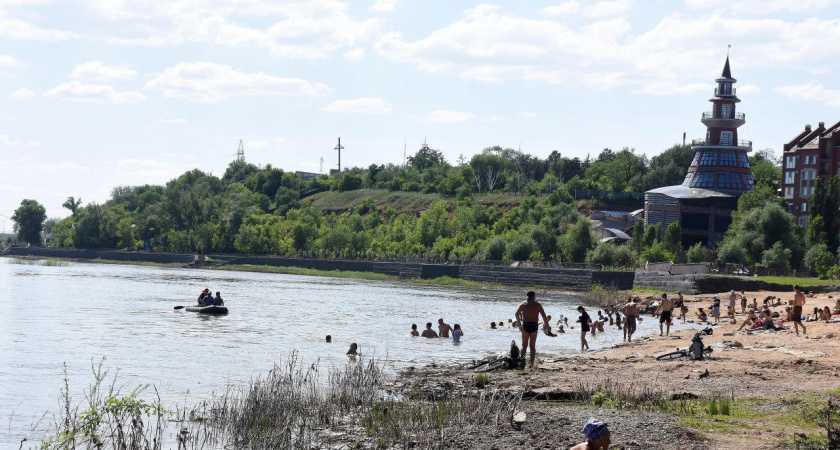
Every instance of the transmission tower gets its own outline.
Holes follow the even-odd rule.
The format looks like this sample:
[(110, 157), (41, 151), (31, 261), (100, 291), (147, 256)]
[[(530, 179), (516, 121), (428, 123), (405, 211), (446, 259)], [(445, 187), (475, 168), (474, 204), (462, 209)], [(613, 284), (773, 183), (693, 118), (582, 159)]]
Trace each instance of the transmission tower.
[(345, 148), (342, 146), (340, 141), (340, 137), (339, 136), (337, 145), (334, 149), (338, 151), (338, 173), (341, 174), (341, 150)]
[(245, 162), (244, 148), (244, 144), (242, 140), (240, 140), (238, 148), (236, 155), (236, 162), (242, 163)]

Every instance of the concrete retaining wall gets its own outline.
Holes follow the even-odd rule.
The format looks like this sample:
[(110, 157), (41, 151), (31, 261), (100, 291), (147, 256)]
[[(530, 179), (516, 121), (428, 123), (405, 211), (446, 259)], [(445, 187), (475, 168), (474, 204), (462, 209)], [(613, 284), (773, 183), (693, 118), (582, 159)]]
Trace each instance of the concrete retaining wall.
[(177, 264), (188, 264), (194, 261), (194, 255), (188, 254), (157, 253), (126, 252), (107, 250), (81, 249), (61, 249), (39, 248), (12, 247), (2, 254), (14, 256), (30, 256), (48, 258), (89, 259), (87, 260), (100, 259), (118, 261), (147, 262)]

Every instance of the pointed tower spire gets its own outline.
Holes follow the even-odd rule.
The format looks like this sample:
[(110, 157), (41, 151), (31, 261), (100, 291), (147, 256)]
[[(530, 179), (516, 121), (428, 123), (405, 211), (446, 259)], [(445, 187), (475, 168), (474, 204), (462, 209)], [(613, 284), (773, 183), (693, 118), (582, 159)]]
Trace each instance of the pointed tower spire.
[(731, 74), (729, 58), (728, 54), (726, 60), (721, 77), (722, 78), (727, 78), (731, 79), (732, 78)]

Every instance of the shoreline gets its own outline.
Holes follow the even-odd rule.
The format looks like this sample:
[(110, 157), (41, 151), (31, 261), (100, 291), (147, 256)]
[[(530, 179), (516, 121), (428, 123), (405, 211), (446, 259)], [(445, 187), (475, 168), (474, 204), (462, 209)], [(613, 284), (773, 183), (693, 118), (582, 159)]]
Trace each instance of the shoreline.
[[(303, 267), (248, 265), (227, 265), (213, 266), (209, 265), (189, 267), (181, 263), (164, 263), (144, 261), (133, 261), (98, 259), (4, 255), (0, 254), (0, 257), (30, 261), (47, 261), (52, 260), (86, 264), (100, 264), (200, 270), (263, 273), (285, 275), (316, 276), (369, 281), (390, 281), (410, 284), (444, 286), (478, 289), (490, 289), (514, 292), (520, 292), (524, 289), (529, 289), (526, 285), (521, 286), (488, 282), (479, 282), (444, 276), (430, 279), (412, 278), (406, 278), (374, 272), (312, 269)], [(565, 293), (570, 295), (579, 296), (585, 295), (586, 291), (572, 291), (559, 287), (534, 285), (530, 289), (539, 292)]]

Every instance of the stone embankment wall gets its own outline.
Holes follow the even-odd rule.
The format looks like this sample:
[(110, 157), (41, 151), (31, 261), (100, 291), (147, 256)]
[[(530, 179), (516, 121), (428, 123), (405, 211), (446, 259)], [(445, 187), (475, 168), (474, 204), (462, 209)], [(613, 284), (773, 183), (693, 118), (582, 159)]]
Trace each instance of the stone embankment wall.
[[(755, 278), (710, 274), (707, 265), (664, 263), (666, 264), (649, 265), (647, 270), (636, 270), (633, 287), (649, 288), (665, 291), (680, 291), (687, 294), (700, 294), (723, 293), (733, 290), (739, 291), (792, 291), (792, 285), (771, 283)], [(840, 286), (834, 285), (824, 285), (822, 286), (808, 286), (803, 288), (804, 290), (822, 293), (832, 292), (840, 290)]]
[[(594, 284), (614, 287), (620, 289), (632, 289), (635, 274), (631, 272), (612, 272), (588, 270), (495, 266), (464, 266), (445, 264), (424, 264), (418, 263), (307, 259), (263, 256), (207, 255), (212, 260), (221, 261), (220, 265), (251, 265), (285, 267), (298, 267), (330, 271), (352, 271), (381, 273), (405, 279), (431, 279), (445, 276), (479, 282), (486, 282), (519, 286), (547, 286), (563, 288), (572, 291), (586, 291)], [(4, 255), (66, 258), (77, 259), (102, 259), (118, 261), (143, 261), (159, 263), (168, 263), (193, 264), (196, 259), (195, 255), (184, 254), (105, 251), (93, 250), (27, 248), (16, 247), (8, 250)]]

